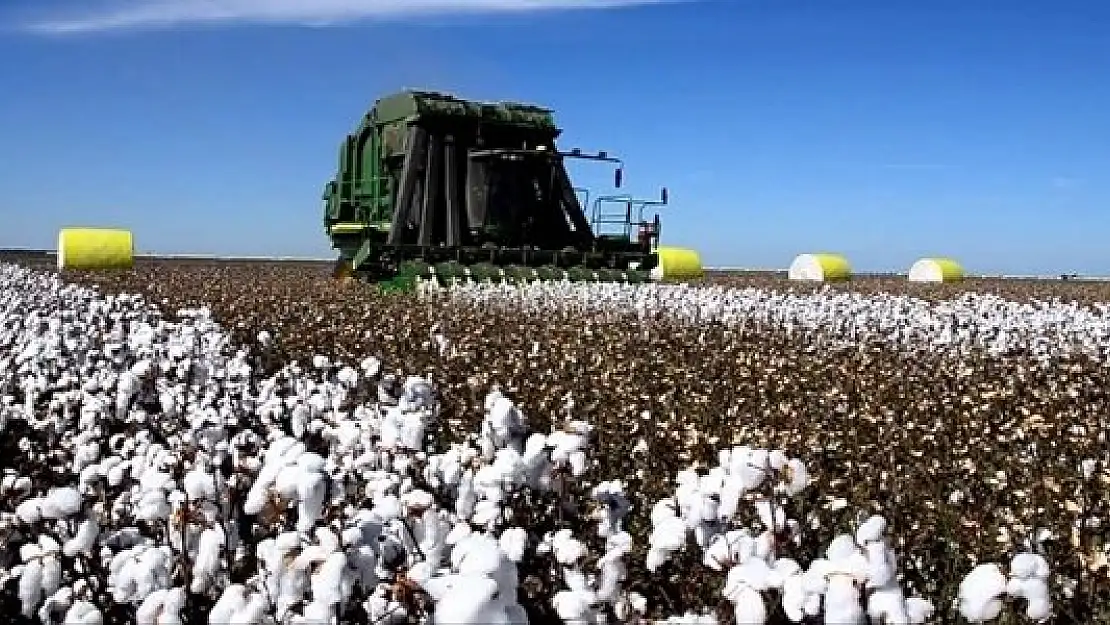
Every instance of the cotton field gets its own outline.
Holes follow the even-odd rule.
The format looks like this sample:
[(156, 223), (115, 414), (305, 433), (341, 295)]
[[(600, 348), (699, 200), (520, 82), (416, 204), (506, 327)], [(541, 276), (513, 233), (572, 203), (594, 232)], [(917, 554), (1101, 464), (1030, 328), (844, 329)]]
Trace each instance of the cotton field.
[(1001, 286), (993, 289), (795, 288), (773, 280), (641, 287), (610, 285), (459, 286), (410, 296), (377, 294), (364, 285), (333, 282), (324, 268), (303, 264), (150, 262), (124, 273), (58, 275), (35, 261), (0, 265), (0, 575), (4, 616), (27, 623), (787, 623), (1110, 622), (1108, 415), (1109, 286)]

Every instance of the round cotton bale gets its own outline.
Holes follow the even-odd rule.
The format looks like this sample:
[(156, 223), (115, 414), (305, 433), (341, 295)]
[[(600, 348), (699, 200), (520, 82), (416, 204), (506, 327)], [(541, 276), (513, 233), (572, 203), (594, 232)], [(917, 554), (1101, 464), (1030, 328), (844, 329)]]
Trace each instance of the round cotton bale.
[(97, 270), (116, 269), (130, 269), (134, 263), (134, 249), (132, 233), (128, 230), (101, 228), (64, 228), (59, 232), (57, 251), (57, 269)]
[(830, 282), (850, 280), (851, 276), (851, 267), (849, 262), (844, 256), (830, 253), (817, 253), (811, 254), (807, 253), (798, 255), (791, 264), (788, 271), (788, 276), (790, 280)]
[(704, 277), (704, 271), (700, 260), (700, 256), (694, 249), (660, 246), (657, 250), (658, 264), (652, 271), (652, 278), (656, 280), (680, 280)]
[(910, 282), (941, 283), (962, 281), (965, 274), (962, 266), (956, 261), (950, 258), (932, 257), (917, 260), (910, 268), (908, 278)]

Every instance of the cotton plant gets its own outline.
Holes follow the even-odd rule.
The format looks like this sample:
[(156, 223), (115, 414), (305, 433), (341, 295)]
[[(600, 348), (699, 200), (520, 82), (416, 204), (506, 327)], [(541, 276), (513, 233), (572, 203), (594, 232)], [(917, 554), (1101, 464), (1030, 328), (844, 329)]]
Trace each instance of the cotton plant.
[(606, 536), (604, 552), (590, 571), (584, 564), (590, 549), (588, 545), (575, 537), (570, 529), (564, 528), (547, 534), (538, 547), (538, 553), (551, 555), (565, 588), (555, 593), (551, 600), (553, 607), (560, 618), (567, 624), (590, 624), (607, 622), (608, 610), (622, 623), (644, 615), (648, 603), (641, 594), (624, 589), (628, 578), (627, 559), (631, 551), (632, 543), (631, 535), (623, 531)]
[(958, 605), (960, 614), (970, 622), (979, 623), (991, 621), (998, 618), (1004, 610), (1006, 597), (1024, 603), (1024, 615), (1031, 620), (1041, 623), (1051, 617), (1052, 609), (1048, 583), (1051, 570), (1046, 559), (1038, 553), (1022, 552), (1012, 556), (1008, 577), (997, 563), (981, 563), (974, 567), (962, 580), (959, 589)]
[(943, 301), (932, 301), (908, 295), (889, 293), (859, 293), (823, 287), (807, 294), (791, 290), (660, 283), (635, 284), (599, 282), (539, 281), (518, 284), (461, 281), (445, 286), (422, 285), (417, 295), (434, 300), (446, 299), (488, 308), (544, 314), (559, 312), (610, 314), (633, 314), (642, 319), (662, 317), (685, 324), (721, 323), (730, 326), (756, 326), (782, 329), (793, 335), (822, 333), (829, 348), (865, 343), (880, 343), (901, 350), (927, 349), (935, 353), (967, 354), (977, 349), (996, 358), (1024, 351), (1047, 361), (1079, 354), (1103, 359), (1110, 355), (1110, 308), (1103, 304), (1084, 306), (1072, 302), (1042, 301), (1036, 305), (981, 293), (966, 293)]
[[(497, 387), (487, 394), (479, 430), (446, 449), (429, 446), (441, 413), (434, 380), (389, 369), (374, 355), (347, 363), (323, 355), (261, 375), (252, 354), (273, 348), (273, 336), (260, 332), (252, 346), (236, 345), (205, 307), (164, 315), (137, 296), (104, 296), (46, 275), (0, 264), (0, 342), (12, 356), (0, 356), (0, 427), (21, 433), (17, 445), (29, 466), (50, 467), (54, 484), (37, 484), (22, 468), (0, 476), (0, 529), (9, 559), (0, 561), (0, 579), (16, 582), (20, 611), (46, 622), (101, 623), (119, 606), (137, 622), (179, 622), (192, 595), (214, 600), (209, 623), (327, 623), (358, 603), (374, 623), (430, 620), (461, 623), (526, 622), (518, 591), (520, 568), (538, 554), (554, 563), (563, 585), (547, 599), (566, 622), (596, 622), (611, 614), (626, 622), (647, 614), (646, 598), (627, 590), (631, 541), (624, 519), (639, 500), (618, 480), (584, 481), (591, 466), (592, 425), (575, 417), (573, 397), (567, 395), (550, 431), (532, 431), (523, 409)], [(674, 495), (653, 505), (646, 565), (655, 572), (693, 540), (706, 566), (721, 573), (721, 593), (745, 622), (759, 622), (779, 604), (788, 616), (917, 622), (933, 608), (921, 598), (906, 598), (896, 581), (897, 566), (880, 516), (839, 537), (809, 566), (781, 555), (783, 542), (796, 539), (802, 528), (784, 503), (810, 483), (806, 464), (779, 451), (736, 447), (721, 451), (716, 467), (679, 474)], [(988, 616), (995, 600), (1021, 600), (1030, 619), (1047, 614), (1047, 563), (1029, 557), (1011, 562), (1009, 576), (971, 582), (966, 608)], [(805, 306), (864, 314), (862, 299), (828, 294), (810, 299), (747, 292), (740, 298), (759, 315), (790, 303), (789, 323), (801, 330), (824, 321)], [(592, 527), (593, 536), (576, 535), (566, 526), (539, 537), (520, 517), (524, 503), (556, 499), (560, 516), (571, 492), (590, 502), (577, 527)], [(703, 318), (739, 316), (734, 293), (707, 298), (683, 291), (645, 290), (635, 297), (640, 311), (693, 295)], [(943, 332), (952, 314), (970, 323), (982, 312), (1016, 316), (1004, 303), (970, 299), (936, 314), (899, 300), (881, 306), (905, 306)], [(1039, 317), (1040, 328), (1055, 332), (1081, 312), (1055, 309)], [(622, 301), (625, 287), (599, 287), (593, 305)], [(667, 622), (716, 623), (711, 615), (690, 611)], [(580, 296), (576, 286), (562, 284), (550, 292), (569, 302)], [(954, 331), (946, 340), (960, 346), (984, 339)], [(1002, 351), (1029, 338), (1017, 335), (998, 339)], [(446, 336), (434, 343), (448, 357)], [(232, 571), (234, 561), (255, 567)]]
[[(799, 522), (785, 517), (785, 509), (779, 502), (779, 495), (789, 497), (799, 494), (809, 483), (809, 473), (800, 459), (790, 458), (781, 450), (754, 449), (746, 446), (739, 446), (718, 452), (718, 463), (703, 474), (691, 469), (680, 472), (676, 477), (677, 486), (674, 496), (656, 503), (651, 512), (652, 528), (646, 567), (654, 572), (687, 543), (688, 533), (692, 533), (696, 543), (703, 550), (709, 549), (716, 537), (725, 534), (737, 517), (745, 500), (752, 502), (764, 528), (763, 540), (773, 542), (782, 533), (796, 529)], [(726, 559), (719, 561), (708, 555), (706, 565), (720, 569), (720, 562), (728, 561), (728, 552), (720, 554)]]
[[(854, 533), (836, 535), (823, 554), (806, 565), (780, 553), (783, 542), (798, 537), (800, 522), (788, 517), (785, 499), (802, 493), (811, 478), (803, 462), (780, 451), (740, 446), (719, 451), (717, 464), (703, 474), (691, 469), (677, 474), (675, 494), (656, 503), (651, 512), (652, 531), (645, 565), (655, 572), (694, 538), (705, 566), (725, 574), (721, 595), (733, 605), (736, 622), (765, 623), (772, 611), (768, 602), (776, 598), (784, 614), (792, 623), (822, 616), (827, 623), (924, 623), (934, 612), (933, 604), (924, 598), (906, 597), (897, 580), (897, 559), (885, 536), (886, 520), (877, 514), (864, 520)], [(744, 505), (750, 505), (759, 524), (745, 526), (740, 522)]]

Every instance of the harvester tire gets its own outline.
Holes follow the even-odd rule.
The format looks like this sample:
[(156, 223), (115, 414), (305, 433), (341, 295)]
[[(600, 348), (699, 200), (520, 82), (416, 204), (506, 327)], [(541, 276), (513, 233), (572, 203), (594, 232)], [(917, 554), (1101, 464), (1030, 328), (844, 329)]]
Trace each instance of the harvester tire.
[(354, 278), (355, 276), (352, 264), (349, 260), (339, 259), (334, 264), (332, 273), (334, 278), (342, 280), (346, 280)]

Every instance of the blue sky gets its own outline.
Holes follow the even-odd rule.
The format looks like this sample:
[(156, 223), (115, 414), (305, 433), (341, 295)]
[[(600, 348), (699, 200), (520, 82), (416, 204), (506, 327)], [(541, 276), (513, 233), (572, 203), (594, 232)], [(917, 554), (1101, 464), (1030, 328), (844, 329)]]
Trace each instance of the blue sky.
[[(697, 247), (707, 265), (782, 267), (798, 252), (828, 250), (846, 253), (858, 270), (899, 270), (926, 253), (956, 256), (973, 272), (1110, 274), (1110, 184), (1110, 3), (1078, 0), (709, 0), (598, 9), (588, 0), (408, 0), (425, 10), (416, 16), (397, 10), (398, 0), (156, 0), (139, 7), (134, 0), (61, 1), (4, 0), (0, 18), (0, 247), (51, 247), (63, 225), (107, 225), (133, 228), (140, 249), (152, 252), (332, 256), (321, 225), (320, 189), (333, 172), (338, 144), (376, 97), (405, 86), (435, 88), (486, 99), (522, 99), (552, 106), (566, 130), (563, 146), (617, 152), (628, 162), (625, 190), (648, 196), (667, 184), (673, 202), (662, 214), (664, 243)], [(605, 168), (575, 168), (578, 182), (602, 190), (611, 177)], [(581, 6), (547, 11), (525, 10), (549, 3)]]

